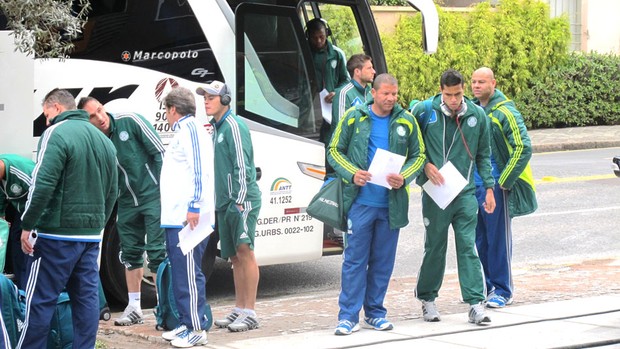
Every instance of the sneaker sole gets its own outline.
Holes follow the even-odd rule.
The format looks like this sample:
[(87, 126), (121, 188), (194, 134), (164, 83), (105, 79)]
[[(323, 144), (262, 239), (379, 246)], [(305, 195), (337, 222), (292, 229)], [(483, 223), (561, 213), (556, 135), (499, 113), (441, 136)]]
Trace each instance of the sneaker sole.
[(506, 304), (502, 305), (497, 303), (487, 303), (486, 306), (488, 308), (502, 308), (506, 306)]
[(365, 323), (363, 323), (362, 326), (363, 328), (368, 329), (373, 329), (379, 331), (388, 331), (393, 329), (394, 328), (393, 324), (391, 324), (388, 326), (384, 328), (375, 327), (375, 326)]
[(424, 318), (424, 321), (429, 322), (439, 322), (442, 320), (438, 317), (436, 318)]
[(115, 321), (114, 324), (116, 326), (130, 326), (136, 324), (143, 324), (144, 322), (144, 320), (137, 320), (137, 321), (126, 323)]
[(473, 320), (474, 319), (469, 319), (469, 323), (473, 323), (477, 325), (484, 325), (490, 323), (491, 323), (491, 319), (489, 317), (485, 317), (485, 318), (479, 321)]
[(230, 322), (225, 324), (223, 323), (214, 323), (215, 326), (219, 328), (226, 328), (233, 322)]
[(353, 327), (351, 331), (347, 332), (340, 331), (337, 329), (334, 334), (339, 336), (348, 335), (349, 335), (355, 332), (358, 332), (360, 329), (359, 325), (357, 325)]

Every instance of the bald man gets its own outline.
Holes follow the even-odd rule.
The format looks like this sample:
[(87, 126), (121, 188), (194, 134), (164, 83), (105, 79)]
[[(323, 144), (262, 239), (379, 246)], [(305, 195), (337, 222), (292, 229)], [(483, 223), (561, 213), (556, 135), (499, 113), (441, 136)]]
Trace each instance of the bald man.
[(482, 180), (477, 171), (475, 173), (476, 190), (479, 206), (476, 233), (476, 244), (486, 277), (487, 293), (487, 308), (501, 308), (513, 302), (513, 283), (511, 271), (512, 243), (511, 221), (512, 217), (528, 214), (537, 209), (534, 183), (529, 163), (532, 152), (530, 139), (522, 117), (512, 101), (497, 89), (493, 71), (487, 67), (481, 67), (472, 74), (471, 86), (475, 98), (473, 102), (483, 108), (490, 119), (491, 156), (492, 172), (495, 182), (494, 192), (496, 207), (494, 213), (487, 213), (483, 208), (485, 190)]

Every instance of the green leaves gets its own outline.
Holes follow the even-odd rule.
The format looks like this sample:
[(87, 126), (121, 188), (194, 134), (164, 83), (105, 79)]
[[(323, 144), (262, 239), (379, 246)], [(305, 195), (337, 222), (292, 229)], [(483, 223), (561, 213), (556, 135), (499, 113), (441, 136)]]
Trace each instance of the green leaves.
[[(495, 9), (487, 2), (478, 3), (470, 12), (446, 12), (438, 8), (440, 20), (440, 34), (438, 52), (430, 56), (424, 54), (421, 45), (421, 17), (417, 15), (402, 17), (393, 35), (382, 37), (390, 72), (399, 79), (400, 102), (406, 104), (413, 99), (425, 99), (439, 92), (439, 79), (442, 72), (449, 68), (458, 69), (467, 79), (478, 67), (487, 66), (494, 70), (498, 85), (508, 96), (515, 98), (528, 89), (535, 77), (545, 76), (551, 67), (566, 61), (570, 36), (568, 18), (558, 18), (550, 19), (548, 5), (538, 0), (501, 0)], [(466, 84), (468, 95), (471, 88)]]
[(536, 76), (531, 82), (532, 87), (520, 95), (516, 102), (522, 113), (529, 127), (538, 128), (563, 127), (598, 125), (620, 124), (620, 60), (619, 56), (595, 53), (585, 54), (576, 52), (570, 54), (566, 61), (552, 68), (546, 75)]
[(0, 10), (7, 17), (8, 27), (14, 31), (16, 49), (24, 53), (40, 58), (65, 58), (72, 49), (73, 45), (70, 40), (80, 36), (90, 5), (88, 0), (1, 0), (0, 5)]

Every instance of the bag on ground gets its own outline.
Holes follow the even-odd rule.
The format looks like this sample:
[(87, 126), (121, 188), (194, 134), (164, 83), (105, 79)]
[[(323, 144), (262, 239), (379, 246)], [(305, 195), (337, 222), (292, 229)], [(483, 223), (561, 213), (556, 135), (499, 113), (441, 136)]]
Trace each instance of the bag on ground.
[(58, 298), (56, 308), (54, 311), (50, 325), (50, 330), (47, 343), (47, 349), (71, 349), (73, 346), (73, 339), (74, 335), (73, 330), (71, 303), (67, 292), (62, 292)]
[(319, 191), (310, 202), (306, 211), (309, 215), (329, 225), (342, 231), (347, 231), (347, 219), (343, 203), (343, 187), (342, 180), (338, 178), (334, 179), (330, 179), (323, 185)]
[[(173, 292), (172, 282), (171, 267), (169, 259), (165, 258), (163, 262), (159, 266), (157, 272), (157, 282), (158, 304), (155, 308), (156, 324), (156, 329), (161, 331), (165, 330), (168, 331), (174, 329), (180, 324), (178, 310)], [(209, 330), (212, 325), (212, 315), (210, 305), (207, 303), (205, 307), (205, 313), (208, 319), (207, 329), (204, 330)]]

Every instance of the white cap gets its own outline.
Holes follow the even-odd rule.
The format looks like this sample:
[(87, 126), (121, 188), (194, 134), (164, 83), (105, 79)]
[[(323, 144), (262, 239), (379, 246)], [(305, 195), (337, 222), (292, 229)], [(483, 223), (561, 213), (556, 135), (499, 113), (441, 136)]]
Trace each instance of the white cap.
[(226, 94), (226, 85), (222, 82), (215, 80), (210, 83), (204, 87), (199, 87), (195, 90), (198, 95), (204, 96), (205, 94), (212, 95), (217, 95), (222, 96)]

